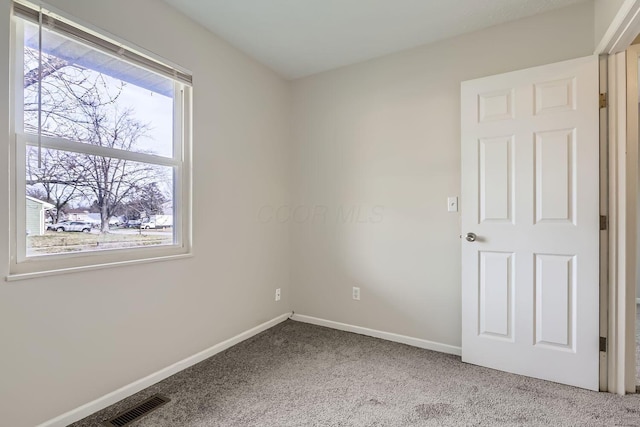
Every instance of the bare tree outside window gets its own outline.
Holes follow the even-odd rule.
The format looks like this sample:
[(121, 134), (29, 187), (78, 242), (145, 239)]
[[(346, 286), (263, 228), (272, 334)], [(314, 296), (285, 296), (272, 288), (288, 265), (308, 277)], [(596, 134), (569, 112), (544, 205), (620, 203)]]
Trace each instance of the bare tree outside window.
[[(171, 227), (132, 230), (124, 225), (140, 224), (156, 215), (173, 216), (175, 160), (174, 139), (174, 85), (170, 80), (48, 30), (44, 30), (42, 53), (38, 48), (38, 27), (25, 23), (23, 51), (23, 113), (20, 125), (25, 136), (25, 195), (33, 197), (25, 221), (29, 223), (26, 245), (26, 256), (174, 244), (176, 238)], [(78, 228), (89, 233), (75, 233), (68, 221), (85, 222), (84, 226)], [(44, 144), (40, 148), (34, 136), (40, 132)], [(40, 223), (43, 215), (50, 224), (43, 229)], [(38, 214), (37, 206), (42, 206), (46, 213)]]
[[(43, 60), (41, 109), (42, 113), (42, 135), (120, 150), (154, 153), (140, 143), (150, 132), (150, 125), (138, 118), (136, 110), (119, 101), (128, 84), (96, 71), (82, 67), (44, 53)], [(138, 203), (148, 203), (149, 195), (143, 190), (152, 188), (154, 197), (164, 200), (169, 198), (159, 190), (157, 183), (166, 179), (164, 167), (127, 160), (59, 150), (42, 149), (40, 167), (36, 147), (27, 147), (27, 179), (28, 191), (44, 194), (45, 200), (55, 206), (55, 222), (59, 221), (61, 213), (75, 202), (88, 201), (98, 208), (100, 216), (100, 232), (109, 233), (109, 218), (125, 212), (125, 207)], [(24, 132), (38, 132), (38, 51), (25, 46), (24, 53)]]
[(11, 31), (15, 50), (12, 56), (14, 113), (10, 185), (11, 189), (11, 274), (26, 274), (73, 268), (109, 265), (185, 255), (191, 252), (191, 123), (192, 77), (190, 72), (150, 52), (74, 22), (72, 17), (62, 17), (44, 7), (17, 2), (13, 6)]

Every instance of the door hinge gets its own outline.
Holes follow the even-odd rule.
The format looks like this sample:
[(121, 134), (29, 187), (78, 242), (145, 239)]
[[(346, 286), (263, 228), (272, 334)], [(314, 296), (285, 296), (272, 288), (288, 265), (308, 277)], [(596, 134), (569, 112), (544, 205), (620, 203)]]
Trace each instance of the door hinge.
[(607, 100), (607, 94), (605, 93), (600, 93), (599, 96), (599, 108), (607, 108), (608, 105)]
[(600, 230), (607, 230), (608, 223), (606, 215), (600, 215)]
[(598, 350), (601, 352), (607, 352), (607, 338), (605, 337), (600, 337), (599, 345), (600, 349)]

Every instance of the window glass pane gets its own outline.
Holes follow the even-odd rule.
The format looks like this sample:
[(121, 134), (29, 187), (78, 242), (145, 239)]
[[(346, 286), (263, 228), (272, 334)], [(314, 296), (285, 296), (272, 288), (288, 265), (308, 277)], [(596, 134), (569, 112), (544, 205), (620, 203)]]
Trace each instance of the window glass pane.
[(41, 168), (37, 166), (37, 147), (26, 146), (26, 196), (27, 256), (101, 250), (170, 245), (175, 243), (173, 202), (174, 174), (173, 168), (118, 159), (43, 148)]
[[(111, 56), (50, 30), (44, 29), (42, 48), (42, 134), (89, 144), (169, 157), (173, 157), (173, 82), (169, 79)], [(24, 132), (36, 133), (38, 129), (38, 26), (24, 21)]]

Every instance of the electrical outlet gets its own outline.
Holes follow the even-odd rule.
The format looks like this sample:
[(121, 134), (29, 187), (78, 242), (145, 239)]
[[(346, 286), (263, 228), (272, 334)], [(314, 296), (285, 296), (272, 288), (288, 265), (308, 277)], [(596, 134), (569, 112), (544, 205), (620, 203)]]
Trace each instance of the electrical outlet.
[(280, 301), (281, 297), (281, 289), (279, 288), (277, 288), (275, 292), (275, 301)]
[(353, 287), (352, 292), (352, 296), (354, 300), (360, 300), (360, 288), (358, 287)]

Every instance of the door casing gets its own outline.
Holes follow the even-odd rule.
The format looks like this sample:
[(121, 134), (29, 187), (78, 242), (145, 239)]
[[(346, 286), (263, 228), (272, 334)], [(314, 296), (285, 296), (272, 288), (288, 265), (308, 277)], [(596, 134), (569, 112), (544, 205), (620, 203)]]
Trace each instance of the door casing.
[[(608, 160), (604, 166), (601, 162), (601, 189), (605, 186), (606, 192), (601, 191), (601, 213), (607, 214), (608, 236), (601, 235), (601, 274), (606, 271), (606, 277), (601, 277), (601, 303), (604, 298), (608, 300), (606, 305), (602, 305), (600, 334), (607, 339), (606, 353), (604, 361), (601, 353), (600, 376), (600, 390), (621, 394), (635, 392), (635, 276), (636, 272), (635, 239), (626, 239), (628, 234), (637, 227), (635, 214), (637, 198), (636, 192), (629, 193), (629, 188), (637, 186), (637, 148), (638, 144), (637, 129), (637, 75), (630, 77), (633, 72), (627, 69), (626, 51), (640, 32), (640, 0), (626, 0), (593, 53), (606, 57), (606, 85), (601, 78), (601, 92), (607, 96), (605, 129), (601, 128), (601, 147), (606, 147)], [(634, 109), (635, 113), (628, 122), (628, 108)], [(636, 88), (634, 93), (627, 85), (627, 80)], [(606, 204), (606, 210), (602, 209), (602, 203)], [(627, 155), (628, 148), (633, 151)], [(633, 134), (628, 135), (629, 128)], [(634, 61), (637, 67), (637, 56)]]

